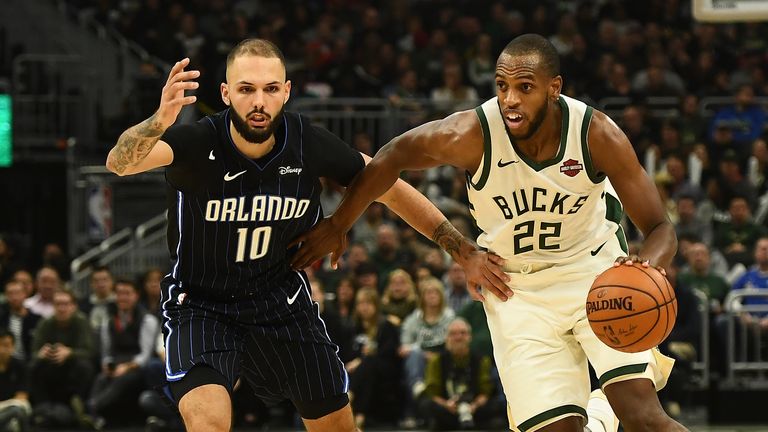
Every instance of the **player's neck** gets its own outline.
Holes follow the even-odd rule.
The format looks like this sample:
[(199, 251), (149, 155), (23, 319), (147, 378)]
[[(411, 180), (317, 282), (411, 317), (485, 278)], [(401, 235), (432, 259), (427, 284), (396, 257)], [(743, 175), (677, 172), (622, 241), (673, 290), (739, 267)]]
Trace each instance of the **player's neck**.
[(241, 136), (232, 123), (230, 123), (230, 134), (235, 145), (242, 154), (251, 159), (258, 159), (267, 154), (274, 147), (276, 140), (274, 134), (273, 134), (265, 141), (259, 144), (251, 143)]

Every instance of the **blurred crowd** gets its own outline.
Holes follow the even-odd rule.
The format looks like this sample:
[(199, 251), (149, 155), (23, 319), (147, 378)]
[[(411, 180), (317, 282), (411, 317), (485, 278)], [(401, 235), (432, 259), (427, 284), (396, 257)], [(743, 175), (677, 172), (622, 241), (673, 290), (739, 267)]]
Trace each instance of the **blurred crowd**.
[[(377, 1), (121, 0), (67, 0), (81, 12), (118, 31), (167, 63), (188, 56), (202, 72), (198, 111), (207, 114), (222, 108), (218, 92), (227, 51), (245, 37), (272, 39), (284, 51), (295, 98), (362, 97), (384, 99), (397, 106), (428, 98), (433, 111), (423, 118), (473, 106), (493, 95), (495, 58), (507, 42), (523, 32), (546, 34), (561, 54), (564, 93), (600, 107), (617, 100), (611, 113), (630, 139), (642, 164), (653, 178), (677, 232), (680, 248), (668, 273), (680, 300), (677, 325), (661, 349), (678, 360), (674, 376), (661, 396), (669, 413), (676, 416), (706, 357), (713, 381), (729, 376), (729, 362), (768, 359), (768, 148), (766, 144), (766, 96), (768, 92), (768, 25), (759, 23), (717, 25), (692, 22), (689, 3), (675, 0), (622, 1)], [(505, 428), (505, 403), (492, 360), (492, 347), (482, 305), (471, 301), (462, 268), (382, 206), (374, 203), (354, 227), (349, 248), (335, 272), (322, 261), (309, 270), (315, 297), (328, 330), (350, 372), (352, 403), (361, 424), (384, 424), (407, 428), (428, 424), (437, 429), (468, 428)], [(159, 325), (159, 282), (166, 269), (134, 269), (136, 274), (114, 276), (107, 267), (94, 268), (88, 294), (77, 298), (67, 288), (68, 260), (54, 244), (35, 260), (10, 235), (0, 239), (0, 280), (6, 293), (0, 308), (0, 421), (51, 427), (65, 424), (96, 428), (135, 420), (140, 408), (150, 427), (176, 427), (176, 417), (154, 390), (163, 380), (163, 345)], [(406, 174), (406, 179), (440, 207), (465, 236), (478, 234), (469, 216), (464, 173), (442, 168)], [(165, 74), (150, 62), (143, 64), (127, 102), (121, 127), (141, 120), (155, 110)], [(291, 424), (297, 420), (290, 406), (263, 407), (241, 386), (234, 398), (238, 424)], [(350, 144), (369, 155), (383, 144), (361, 129)], [(334, 184), (324, 184), (323, 206), (327, 214), (339, 203), (341, 190)], [(626, 230), (635, 249), (642, 235), (625, 219)]]

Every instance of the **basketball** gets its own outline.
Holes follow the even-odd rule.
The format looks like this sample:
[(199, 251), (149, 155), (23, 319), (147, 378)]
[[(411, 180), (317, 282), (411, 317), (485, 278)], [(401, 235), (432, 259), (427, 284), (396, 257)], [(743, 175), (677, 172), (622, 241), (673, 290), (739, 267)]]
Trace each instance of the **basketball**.
[(640, 352), (657, 346), (668, 336), (674, 325), (677, 312), (677, 302), (674, 291), (667, 279), (657, 269), (636, 264), (629, 266), (623, 264), (617, 267), (612, 267), (597, 276), (588, 293), (586, 305), (587, 316), (592, 330), (603, 343), (622, 352)]

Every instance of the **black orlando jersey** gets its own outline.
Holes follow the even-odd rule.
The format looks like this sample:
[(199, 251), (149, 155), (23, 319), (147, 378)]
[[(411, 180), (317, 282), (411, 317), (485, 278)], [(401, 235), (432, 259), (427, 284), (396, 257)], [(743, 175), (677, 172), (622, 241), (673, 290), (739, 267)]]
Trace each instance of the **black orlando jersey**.
[(293, 113), (283, 113), (275, 130), (275, 146), (260, 159), (250, 159), (237, 149), (230, 134), (230, 109), (198, 120), (195, 124), (173, 126), (160, 138), (173, 148), (174, 160), (166, 169), (166, 179), (169, 185), (168, 208), (168, 243), (172, 267), (170, 276), (184, 293), (222, 302), (266, 296), (274, 285), (289, 286), (302, 277), (289, 268), (289, 258), (296, 250), (286, 247), (296, 236), (308, 230), (323, 216), (319, 198), (321, 191), (320, 177), (327, 177), (347, 186), (364, 165), (363, 157), (327, 130), (311, 125), (306, 117)]

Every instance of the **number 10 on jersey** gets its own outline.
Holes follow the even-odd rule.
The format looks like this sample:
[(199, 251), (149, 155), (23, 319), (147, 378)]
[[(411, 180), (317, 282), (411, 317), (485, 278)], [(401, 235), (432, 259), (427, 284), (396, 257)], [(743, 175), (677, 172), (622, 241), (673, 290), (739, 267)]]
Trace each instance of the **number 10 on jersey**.
[(245, 259), (245, 250), (250, 236), (250, 242), (249, 259), (254, 260), (262, 258), (268, 251), (272, 228), (271, 226), (260, 227), (254, 228), (249, 235), (249, 228), (239, 228), (237, 232), (238, 236), (236, 258), (236, 262), (243, 262)]

